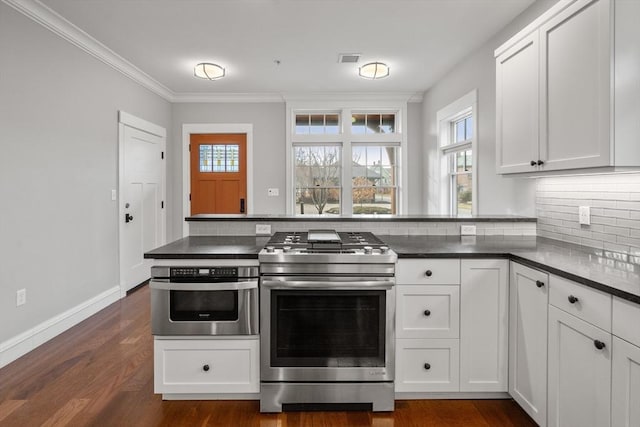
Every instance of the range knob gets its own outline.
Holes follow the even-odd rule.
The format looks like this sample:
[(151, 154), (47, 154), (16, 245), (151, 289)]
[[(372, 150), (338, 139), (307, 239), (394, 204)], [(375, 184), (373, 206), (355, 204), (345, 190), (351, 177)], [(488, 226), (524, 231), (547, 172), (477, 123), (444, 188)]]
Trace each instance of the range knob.
[(389, 247), (387, 246), (380, 246), (380, 250), (381, 254), (385, 254), (389, 252)]
[(283, 248), (283, 252), (286, 253), (287, 253), (291, 251), (291, 247), (289, 246), (284, 246)]
[(364, 249), (364, 253), (367, 254), (372, 254), (373, 252), (373, 248), (370, 246), (366, 246), (362, 249)]
[(267, 253), (273, 253), (275, 252), (275, 248), (272, 246), (268, 246), (265, 248)]

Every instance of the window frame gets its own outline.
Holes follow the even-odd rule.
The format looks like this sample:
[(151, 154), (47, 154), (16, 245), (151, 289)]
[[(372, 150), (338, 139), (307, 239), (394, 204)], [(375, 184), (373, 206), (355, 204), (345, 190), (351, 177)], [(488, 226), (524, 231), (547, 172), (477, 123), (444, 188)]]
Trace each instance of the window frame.
[[(398, 147), (397, 158), (396, 215), (401, 215), (406, 212), (408, 208), (407, 191), (408, 179), (406, 167), (407, 161), (407, 139), (406, 130), (407, 104), (406, 100), (393, 100), (373, 102), (365, 101), (337, 100), (299, 100), (295, 101), (287, 101), (286, 108), (286, 211), (288, 215), (301, 215), (296, 212), (296, 192), (295, 169), (293, 154), (294, 147), (298, 145), (330, 145), (337, 144), (341, 146), (341, 167), (340, 216), (353, 216), (352, 145), (394, 145)], [(339, 134), (295, 134), (296, 114), (332, 114), (339, 113)], [(352, 114), (395, 114), (394, 133), (356, 134), (351, 132)], [(329, 216), (333, 214), (321, 214)]]
[[(471, 215), (477, 215), (479, 203), (478, 184), (478, 152), (477, 148), (478, 130), (477, 90), (473, 90), (465, 95), (438, 111), (436, 119), (437, 125), (438, 147), (440, 171), (439, 175), (440, 179), (440, 205), (439, 214), (457, 215), (457, 189), (454, 182), (460, 173), (455, 171), (455, 153), (468, 150), (472, 150), (472, 168), (471, 172), (472, 188), (472, 204)], [(473, 117), (472, 137), (458, 142), (454, 142), (455, 130), (455, 123), (467, 117)]]

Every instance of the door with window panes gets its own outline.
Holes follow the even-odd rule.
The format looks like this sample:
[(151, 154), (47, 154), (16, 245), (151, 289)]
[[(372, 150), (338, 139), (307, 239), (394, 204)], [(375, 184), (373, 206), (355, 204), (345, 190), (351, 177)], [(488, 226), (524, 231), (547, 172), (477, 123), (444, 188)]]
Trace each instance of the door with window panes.
[(247, 190), (246, 167), (246, 134), (192, 134), (190, 140), (191, 215), (202, 214), (242, 214), (247, 212), (246, 197)]

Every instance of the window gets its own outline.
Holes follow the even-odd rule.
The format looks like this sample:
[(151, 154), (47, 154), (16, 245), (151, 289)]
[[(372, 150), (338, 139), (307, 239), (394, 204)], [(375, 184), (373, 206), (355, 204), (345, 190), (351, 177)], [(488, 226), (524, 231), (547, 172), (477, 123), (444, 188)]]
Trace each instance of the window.
[(296, 214), (340, 214), (341, 165), (340, 146), (312, 145), (314, 146), (294, 146), (295, 172), (295, 186)]
[(441, 181), (442, 185), (441, 212), (459, 216), (468, 216), (477, 213), (477, 195), (476, 172), (474, 168), (475, 144), (476, 139), (475, 130), (475, 118), (477, 106), (476, 97), (476, 91), (473, 91), (438, 112), (437, 119), (441, 159)]
[(287, 192), (289, 196), (287, 212), (299, 215), (325, 215), (396, 214), (401, 212), (403, 190), (401, 168), (405, 136), (401, 131), (402, 116), (407, 104), (400, 104), (388, 110), (372, 109), (330, 108), (324, 111), (288, 105), (288, 125), (287, 137), (288, 155)]
[(200, 145), (199, 162), (199, 166), (200, 172), (239, 172), (239, 146), (234, 144), (223, 144), (221, 145)]

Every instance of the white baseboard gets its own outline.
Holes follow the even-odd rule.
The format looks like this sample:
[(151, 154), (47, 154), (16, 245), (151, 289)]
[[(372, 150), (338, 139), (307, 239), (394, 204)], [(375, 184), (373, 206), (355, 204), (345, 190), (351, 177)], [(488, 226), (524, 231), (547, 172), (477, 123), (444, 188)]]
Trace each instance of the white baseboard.
[(98, 295), (52, 318), (47, 320), (24, 332), (1, 343), (0, 344), (0, 369), (77, 324), (111, 304), (120, 299), (120, 286), (115, 286)]

